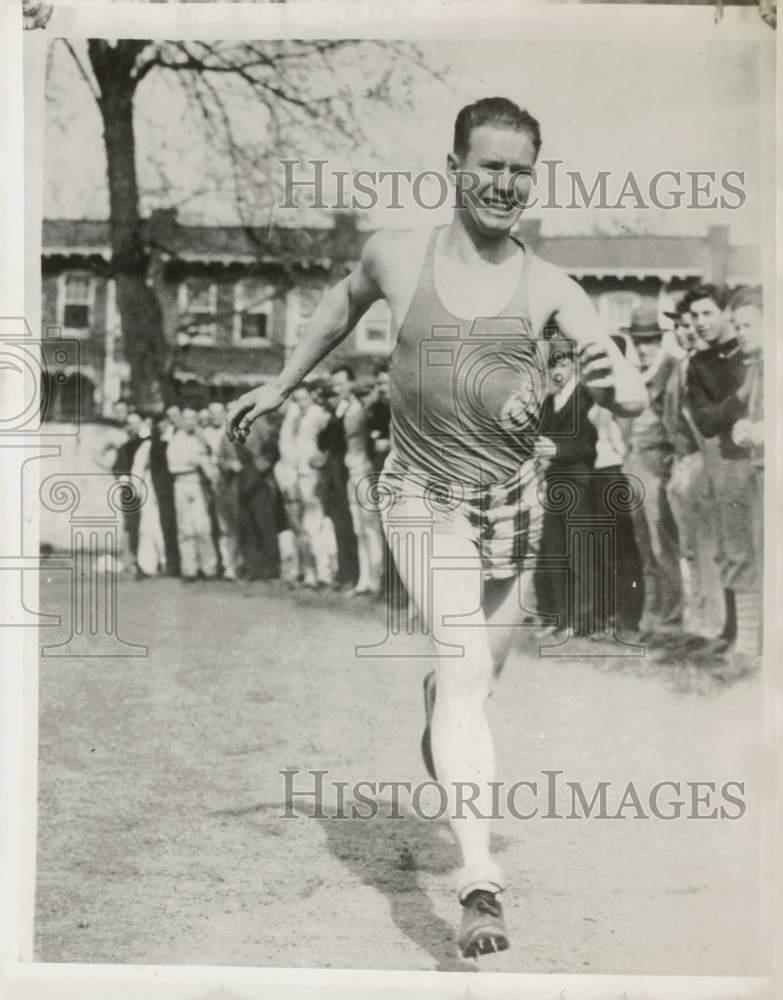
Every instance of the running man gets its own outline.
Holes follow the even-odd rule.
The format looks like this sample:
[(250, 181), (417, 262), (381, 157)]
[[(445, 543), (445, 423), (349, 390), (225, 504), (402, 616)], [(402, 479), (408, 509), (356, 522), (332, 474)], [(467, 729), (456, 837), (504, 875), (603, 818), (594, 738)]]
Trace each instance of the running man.
[[(542, 138), (537, 120), (505, 98), (487, 98), (462, 109), (456, 120), (453, 149), (446, 162), (458, 195), (452, 222), (429, 233), (380, 231), (367, 240), (358, 267), (324, 296), (278, 379), (243, 395), (231, 408), (228, 432), (242, 439), (255, 418), (282, 405), (302, 379), (347, 336), (374, 301), (384, 298), (389, 305), (398, 339), (389, 362), (392, 444), (380, 483), (394, 499), (384, 512), (386, 534), (410, 514), (424, 513), (431, 521), (421, 545), (392, 546), (401, 576), (430, 635), (436, 634), (436, 683), (427, 684), (428, 720), (422, 747), (432, 747), (432, 765), (452, 803), (456, 783), (477, 785), (476, 811), (448, 812), (462, 856), (457, 893), (463, 908), (459, 947), (466, 958), (509, 947), (498, 895), (507, 882), (490, 849), (491, 786), (496, 761), (484, 705), (508, 652), (513, 634), (525, 614), (518, 595), (521, 571), (532, 567), (541, 524), (534, 444), (547, 367), (546, 328), (555, 323), (578, 352), (579, 376), (596, 401), (621, 416), (635, 416), (647, 402), (643, 382), (600, 326), (590, 299), (563, 271), (539, 258), (511, 235), (528, 198)], [(431, 539), (435, 583), (421, 569)], [(465, 574), (464, 566), (481, 566), (483, 573)]]

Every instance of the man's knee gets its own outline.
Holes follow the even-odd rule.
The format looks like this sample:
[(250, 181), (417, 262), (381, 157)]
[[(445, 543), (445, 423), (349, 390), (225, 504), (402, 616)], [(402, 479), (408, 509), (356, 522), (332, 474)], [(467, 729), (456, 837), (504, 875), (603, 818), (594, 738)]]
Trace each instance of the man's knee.
[(463, 672), (438, 670), (436, 710), (438, 706), (450, 716), (454, 716), (464, 721), (465, 716), (473, 711), (482, 710), (491, 689), (492, 673), (473, 670)]
[(505, 665), (510, 651), (511, 642), (511, 638), (509, 637), (493, 644), (492, 653), (492, 659), (493, 671), (495, 675), (499, 674)]
[(463, 630), (463, 637), (445, 632), (441, 638), (462, 650), (462, 655), (444, 658), (438, 663), (438, 688), (444, 692), (444, 697), (465, 698), (473, 699), (487, 692), (487, 686), (493, 676), (494, 668), (494, 656), (488, 642), (477, 642), (465, 639)]

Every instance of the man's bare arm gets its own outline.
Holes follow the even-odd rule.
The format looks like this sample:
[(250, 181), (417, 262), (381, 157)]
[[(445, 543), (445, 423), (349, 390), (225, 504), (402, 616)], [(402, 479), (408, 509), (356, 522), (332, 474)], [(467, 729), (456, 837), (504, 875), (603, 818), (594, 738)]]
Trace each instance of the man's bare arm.
[(575, 281), (565, 276), (558, 290), (559, 305), (554, 315), (562, 335), (576, 344), (579, 351), (578, 375), (596, 402), (618, 416), (629, 417), (638, 415), (648, 405), (648, 395), (641, 372), (628, 361), (603, 328), (590, 299)]
[(366, 244), (359, 264), (354, 271), (325, 294), (311, 317), (306, 330), (281, 372), (273, 382), (246, 393), (232, 404), (229, 412), (227, 429), (230, 438), (244, 440), (253, 421), (262, 414), (278, 408), (310, 371), (344, 339), (371, 305), (383, 295), (376, 277), (376, 259), (380, 234), (375, 234)]
[(353, 272), (326, 293), (315, 310), (300, 341), (295, 348), (277, 380), (283, 392), (287, 394), (326, 356), (348, 335), (371, 305), (383, 295), (374, 277), (374, 258), (373, 249), (368, 242), (360, 262)]

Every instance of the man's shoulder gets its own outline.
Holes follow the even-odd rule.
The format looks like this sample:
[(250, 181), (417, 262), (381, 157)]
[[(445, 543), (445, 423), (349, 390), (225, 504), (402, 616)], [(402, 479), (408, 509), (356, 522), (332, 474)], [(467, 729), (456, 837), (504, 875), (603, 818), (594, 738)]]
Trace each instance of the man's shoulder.
[(412, 228), (393, 229), (389, 228), (379, 229), (372, 234), (364, 245), (364, 253), (383, 256), (392, 253), (399, 253), (401, 249), (423, 244), (426, 246), (433, 232), (432, 228), (425, 228), (418, 227)]
[(433, 229), (382, 229), (375, 232), (367, 241), (362, 252), (362, 262), (378, 273), (387, 273), (390, 267), (395, 268), (419, 254), (423, 256)]
[(710, 368), (712, 364), (713, 352), (708, 348), (690, 356), (687, 361), (687, 373), (689, 377), (692, 375), (698, 375)]
[(535, 292), (536, 299), (540, 304), (544, 313), (551, 316), (561, 308), (577, 299), (585, 298), (585, 294), (578, 282), (559, 266), (532, 252), (529, 264), (529, 285)]
[(533, 251), (527, 250), (530, 255), (529, 265), (531, 274), (535, 276), (536, 283), (543, 282), (555, 288), (577, 285), (576, 281), (561, 267), (542, 257)]

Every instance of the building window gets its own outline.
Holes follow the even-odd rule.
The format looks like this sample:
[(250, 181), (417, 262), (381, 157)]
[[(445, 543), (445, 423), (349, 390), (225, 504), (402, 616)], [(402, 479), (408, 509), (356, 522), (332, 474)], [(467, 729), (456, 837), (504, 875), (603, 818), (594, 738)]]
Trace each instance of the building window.
[(298, 294), (298, 304), (299, 310), (298, 321), (295, 333), (295, 342), (298, 343), (305, 331), (310, 319), (314, 312), (324, 292), (320, 289), (308, 288), (306, 289), (301, 289)]
[(179, 290), (179, 333), (185, 335), (191, 343), (214, 344), (216, 340), (217, 294), (217, 286), (204, 280), (190, 278), (181, 284)]
[(386, 355), (391, 351), (391, 314), (388, 306), (385, 301), (379, 301), (374, 304), (358, 324), (356, 335), (356, 347), (359, 352)]
[(60, 382), (48, 374), (43, 374), (41, 386), (41, 419), (45, 421), (64, 422), (77, 422), (81, 419), (91, 419), (96, 413), (95, 395), (96, 391), (95, 384), (88, 375), (72, 371)]
[(599, 313), (605, 327), (610, 334), (614, 334), (630, 325), (632, 313), (641, 303), (640, 295), (630, 292), (610, 292), (601, 296), (599, 300)]
[(234, 343), (243, 346), (262, 346), (270, 344), (272, 339), (272, 328), (275, 293), (274, 288), (262, 282), (247, 279), (237, 282), (235, 288)]
[(323, 288), (306, 286), (290, 289), (286, 297), (285, 344), (286, 356), (290, 353), (302, 337), (309, 321), (323, 295)]
[(58, 289), (58, 323), (63, 327), (74, 334), (83, 336), (89, 334), (92, 324), (95, 293), (95, 280), (91, 275), (75, 274), (66, 274), (61, 276)]

